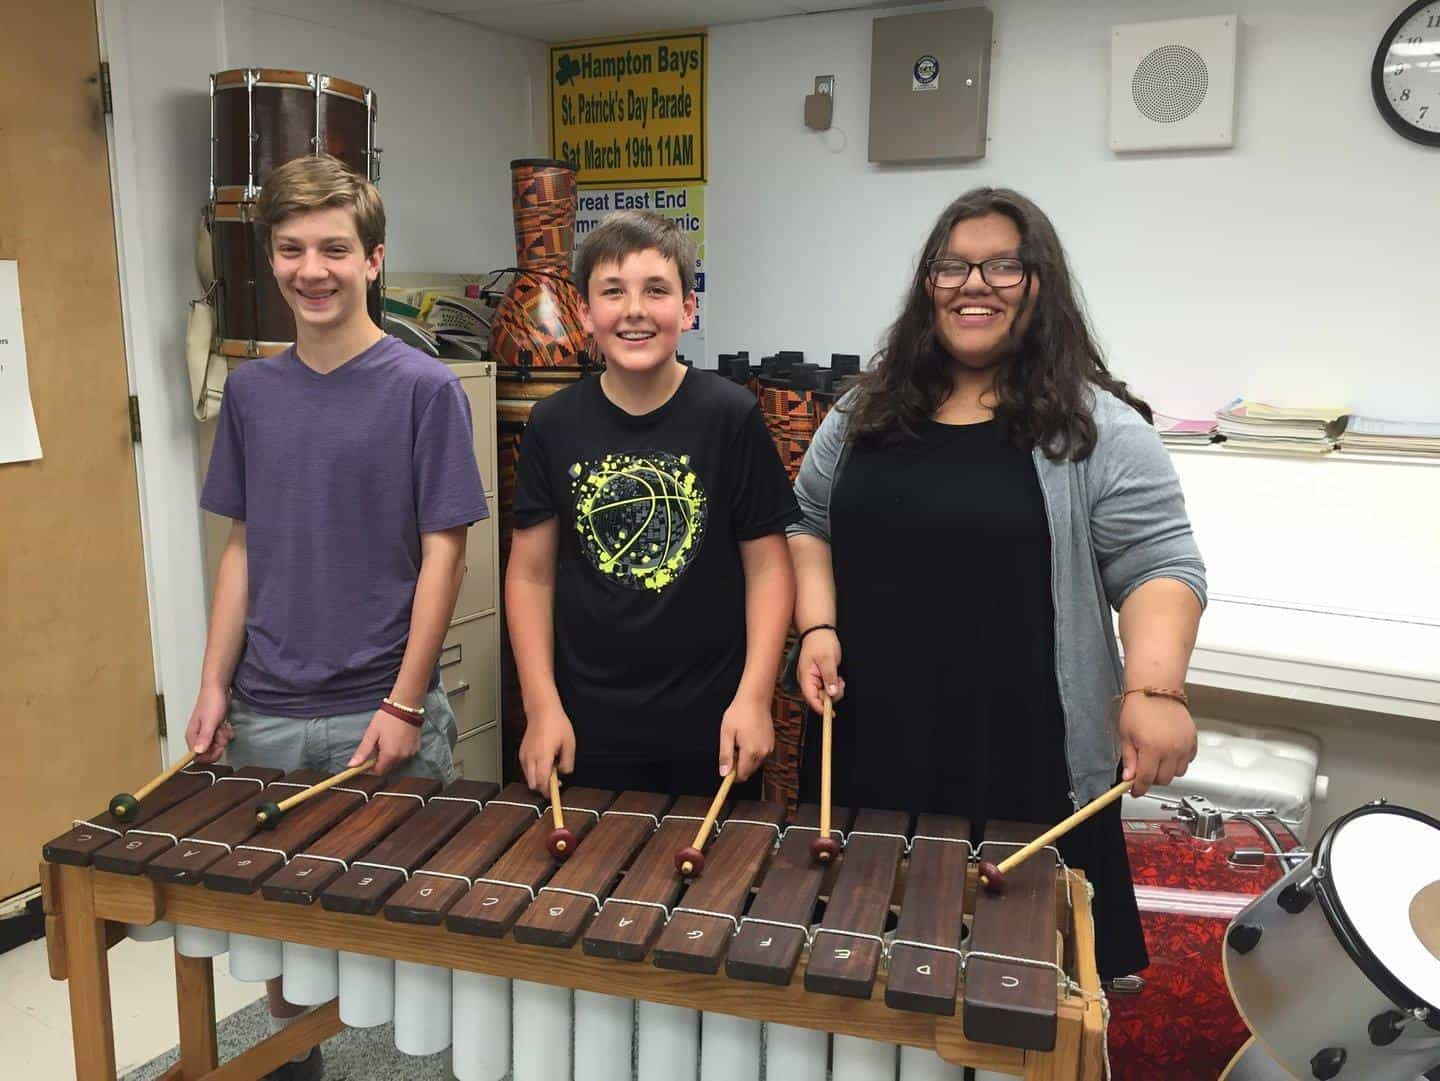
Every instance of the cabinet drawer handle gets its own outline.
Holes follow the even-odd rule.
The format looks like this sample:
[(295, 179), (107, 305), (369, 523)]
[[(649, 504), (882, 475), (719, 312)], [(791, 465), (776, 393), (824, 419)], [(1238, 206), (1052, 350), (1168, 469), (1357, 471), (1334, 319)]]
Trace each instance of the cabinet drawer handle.
[(455, 686), (447, 690), (447, 696), (451, 698), (464, 694), (470, 687), (469, 681), (459, 680)]

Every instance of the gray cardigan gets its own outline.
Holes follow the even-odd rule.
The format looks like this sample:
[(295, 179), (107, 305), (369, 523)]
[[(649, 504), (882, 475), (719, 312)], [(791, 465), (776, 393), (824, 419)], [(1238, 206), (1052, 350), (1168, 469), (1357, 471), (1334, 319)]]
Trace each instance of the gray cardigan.
[[(1205, 568), (1191, 531), (1175, 469), (1155, 430), (1128, 404), (1098, 388), (1092, 395), (1097, 441), (1093, 454), (1083, 461), (1051, 461), (1038, 449), (1032, 453), (1045, 504), (1052, 545), (1052, 584), (1056, 673), (1065, 722), (1071, 800), (1077, 807), (1103, 793), (1112, 784), (1119, 754), (1111, 716), (1111, 702), (1123, 685), (1123, 670), (1108, 607), (1118, 610), (1133, 590), (1154, 577), (1180, 580), (1194, 591), (1203, 608), (1206, 602)], [(789, 535), (808, 534), (830, 542), (829, 506), (832, 490), (847, 453), (847, 394), (821, 424), (806, 454), (795, 487), (804, 519), (788, 528)]]

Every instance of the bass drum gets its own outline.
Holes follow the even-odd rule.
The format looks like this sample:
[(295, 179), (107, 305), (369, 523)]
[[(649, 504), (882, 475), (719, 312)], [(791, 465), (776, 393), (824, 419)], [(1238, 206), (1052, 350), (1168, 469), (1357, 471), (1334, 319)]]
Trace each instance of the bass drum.
[(1378, 802), (1346, 814), (1328, 828), (1312, 854), (1234, 918), (1227, 932), (1224, 954), (1226, 981), (1246, 1023), (1275, 1060), (1299, 1078), (1354, 1078), (1358, 1081), (1411, 1081), (1440, 1065), (1440, 822), (1421, 812)]
[(1222, 957), (1225, 933), (1233, 917), (1280, 880), (1294, 861), (1305, 858), (1292, 831), (1274, 817), (1224, 811), (1193, 795), (1185, 799), (1169, 819), (1123, 819), (1123, 832), (1150, 963), (1146, 970), (1110, 983), (1109, 1041), (1111, 1069), (1114, 1081), (1213, 1081), (1250, 1036), (1226, 987)]

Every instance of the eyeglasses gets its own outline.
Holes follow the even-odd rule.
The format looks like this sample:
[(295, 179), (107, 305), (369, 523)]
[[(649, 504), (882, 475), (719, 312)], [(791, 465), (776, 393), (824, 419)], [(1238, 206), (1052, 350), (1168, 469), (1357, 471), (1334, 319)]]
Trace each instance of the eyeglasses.
[(978, 267), (984, 282), (993, 288), (1013, 287), (1025, 281), (1029, 270), (1020, 259), (1000, 257), (973, 264), (961, 259), (947, 258), (936, 258), (927, 261), (926, 266), (929, 282), (936, 288), (956, 288), (964, 286), (969, 280), (972, 269)]

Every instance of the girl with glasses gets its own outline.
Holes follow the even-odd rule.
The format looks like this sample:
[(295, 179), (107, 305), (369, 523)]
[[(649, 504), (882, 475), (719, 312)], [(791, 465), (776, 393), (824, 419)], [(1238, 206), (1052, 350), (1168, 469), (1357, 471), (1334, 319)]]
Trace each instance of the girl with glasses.
[[(1195, 728), (1183, 698), (1185, 675), (1205, 597), (1205, 574), (1173, 467), (1150, 421), (1150, 409), (1109, 372), (1090, 331), (1055, 227), (1035, 204), (1012, 190), (981, 188), (964, 194), (943, 211), (926, 239), (898, 316), (873, 363), (820, 426), (795, 485), (804, 519), (788, 531), (797, 574), (798, 677), (811, 708), (835, 698), (834, 799), (837, 805), (966, 816), (978, 838), (988, 818), (1056, 823), (1121, 779), (1134, 779), (1136, 794), (1184, 773), (1196, 750)], [(1061, 854), (1095, 882), (1098, 966), (1104, 978), (1135, 972), (1147, 963), (1116, 803), (1060, 841)], [(817, 798), (819, 740), (810, 739), (802, 761), (802, 800)], [(1123, 664), (1112, 629), (1111, 609), (1118, 611)]]

